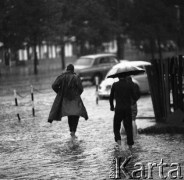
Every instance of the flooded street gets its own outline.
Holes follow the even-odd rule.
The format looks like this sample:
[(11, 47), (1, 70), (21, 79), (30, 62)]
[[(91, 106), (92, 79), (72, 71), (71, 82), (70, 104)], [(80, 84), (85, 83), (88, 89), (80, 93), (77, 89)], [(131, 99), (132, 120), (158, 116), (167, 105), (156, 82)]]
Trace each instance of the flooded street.
[[(56, 94), (50, 89), (51, 77), (43, 87), (35, 85), (37, 89), (34, 94), (35, 102), (35, 111), (36, 117), (32, 117), (31, 97), (29, 93), (30, 82), (24, 81), (28, 83), (24, 89), (20, 83), (15, 87), (7, 84), (1, 85), (0, 118), (1, 123), (0, 130), (0, 179), (32, 180), (81, 179), (98, 180), (109, 179), (111, 165), (114, 157), (120, 156), (115, 148), (115, 144), (113, 134), (113, 113), (110, 109), (108, 100), (101, 100), (96, 106), (95, 97), (95, 86), (86, 86), (82, 95), (82, 98), (88, 112), (89, 118), (86, 122), (83, 118), (80, 118), (77, 133), (78, 138), (74, 141), (71, 140), (66, 117), (59, 122), (54, 121), (52, 124), (47, 123), (48, 114)], [(165, 163), (180, 163), (182, 166), (182, 174), (184, 177), (184, 156), (183, 154), (184, 140), (184, 135), (168, 135), (170, 134), (152, 135), (140, 134), (137, 139), (133, 148), (133, 156), (128, 166), (128, 169), (133, 169), (134, 164), (140, 162), (146, 166), (149, 162), (158, 164), (162, 158)], [(138, 117), (153, 117), (154, 115), (150, 95), (144, 95), (138, 102)], [(138, 128), (143, 128), (155, 124), (154, 119), (144, 119), (141, 118), (137, 120)], [(14, 106), (13, 88), (15, 88), (21, 93), (22, 97), (18, 97), (19, 107)], [(154, 167), (153, 174), (154, 179), (159, 179), (158, 167)], [(20, 114), (21, 121), (19, 123), (16, 113)], [(127, 148), (124, 144), (124, 154), (127, 154)], [(170, 167), (163, 169), (166, 175)], [(126, 143), (124, 137), (122, 142)], [(11, 93), (6, 94), (7, 90)]]
[[(0, 180), (101, 180), (122, 179), (143, 180), (148, 179), (159, 180), (184, 179), (184, 0), (86, 0), (1, 0), (0, 5)], [(53, 121), (62, 117), (60, 121)], [(111, 98), (106, 97), (111, 93)], [(130, 123), (131, 117), (134, 121)]]

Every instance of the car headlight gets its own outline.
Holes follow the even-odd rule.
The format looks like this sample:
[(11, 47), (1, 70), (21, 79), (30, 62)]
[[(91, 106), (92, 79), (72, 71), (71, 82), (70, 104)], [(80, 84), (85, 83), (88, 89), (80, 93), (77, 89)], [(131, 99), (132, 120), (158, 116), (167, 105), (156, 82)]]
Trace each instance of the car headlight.
[(111, 89), (111, 85), (107, 85), (106, 88), (106, 90), (110, 90)]

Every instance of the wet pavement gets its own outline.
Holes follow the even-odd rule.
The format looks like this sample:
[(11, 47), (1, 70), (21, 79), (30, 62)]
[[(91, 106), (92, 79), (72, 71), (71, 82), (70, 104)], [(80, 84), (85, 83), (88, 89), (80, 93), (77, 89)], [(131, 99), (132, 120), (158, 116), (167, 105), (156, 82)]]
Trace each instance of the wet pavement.
[[(63, 118), (61, 122), (54, 122), (50, 125), (47, 121), (48, 115), (55, 96), (55, 93), (50, 89), (50, 85), (55, 76), (49, 76), (49, 78), (39, 79), (35, 80), (35, 78), (26, 80), (26, 77), (18, 83), (12, 83), (5, 82), (1, 84), (0, 99), (0, 119), (1, 123), (0, 130), (0, 179), (31, 180), (53, 180), (62, 179), (66, 180), (71, 179), (83, 179), (96, 180), (109, 179), (112, 164), (114, 157), (122, 156), (124, 157), (129, 155), (124, 136), (122, 140), (123, 144), (123, 152), (119, 153), (115, 148), (112, 123), (114, 113), (109, 110), (109, 104), (108, 100), (100, 100), (98, 106), (95, 101), (95, 86), (85, 85), (84, 93), (82, 94), (82, 98), (88, 112), (89, 118), (86, 122), (83, 118), (80, 118), (77, 133), (78, 138), (74, 141), (70, 138), (67, 121), (67, 118)], [(133, 148), (132, 157), (127, 169), (131, 172), (135, 169), (134, 165), (139, 162), (143, 163), (146, 167), (148, 163), (160, 163), (161, 159), (166, 163), (181, 163), (182, 167), (182, 174), (184, 177), (184, 157), (183, 153), (184, 141), (184, 135), (175, 135), (163, 134), (157, 135), (153, 134), (149, 135), (144, 134), (140, 134), (137, 139)], [(139, 107), (138, 117), (153, 117), (154, 115), (150, 95), (143, 95), (138, 102), (138, 109)], [(144, 128), (155, 124), (154, 119), (144, 118), (137, 119), (138, 128)], [(35, 90), (34, 98), (35, 100), (35, 111), (36, 117), (32, 117), (31, 96), (29, 92), (30, 84), (34, 84)], [(15, 107), (13, 92), (15, 87), (22, 97), (18, 97), (19, 107)], [(153, 179), (159, 179), (159, 168), (155, 167), (153, 171)], [(164, 168), (165, 176), (170, 169), (174, 169), (170, 167)], [(15, 114), (20, 113), (21, 121), (18, 120)], [(27, 85), (23, 86), (24, 82)]]

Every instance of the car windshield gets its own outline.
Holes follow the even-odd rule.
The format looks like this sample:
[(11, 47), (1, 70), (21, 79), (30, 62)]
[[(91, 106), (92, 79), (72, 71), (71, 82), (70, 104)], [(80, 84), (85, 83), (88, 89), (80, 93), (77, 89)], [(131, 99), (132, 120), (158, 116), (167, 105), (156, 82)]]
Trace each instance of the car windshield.
[(93, 61), (93, 59), (91, 58), (79, 58), (81, 59), (77, 59), (75, 63), (75, 65), (85, 66), (89, 66), (92, 65)]

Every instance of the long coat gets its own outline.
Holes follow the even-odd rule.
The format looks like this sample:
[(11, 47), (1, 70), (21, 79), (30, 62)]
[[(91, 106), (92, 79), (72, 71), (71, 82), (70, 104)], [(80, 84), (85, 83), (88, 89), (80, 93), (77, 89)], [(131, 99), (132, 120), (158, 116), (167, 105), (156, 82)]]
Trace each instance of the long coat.
[(83, 87), (80, 79), (76, 74), (70, 71), (66, 71), (66, 72), (57, 77), (55, 81), (52, 86), (52, 88), (57, 94), (56, 96), (49, 115), (48, 121), (51, 122), (54, 120), (59, 121), (60, 121), (62, 117), (71, 115), (75, 115), (83, 117), (86, 121), (88, 119), (88, 115), (85, 107), (80, 96), (81, 95), (83, 91)]

